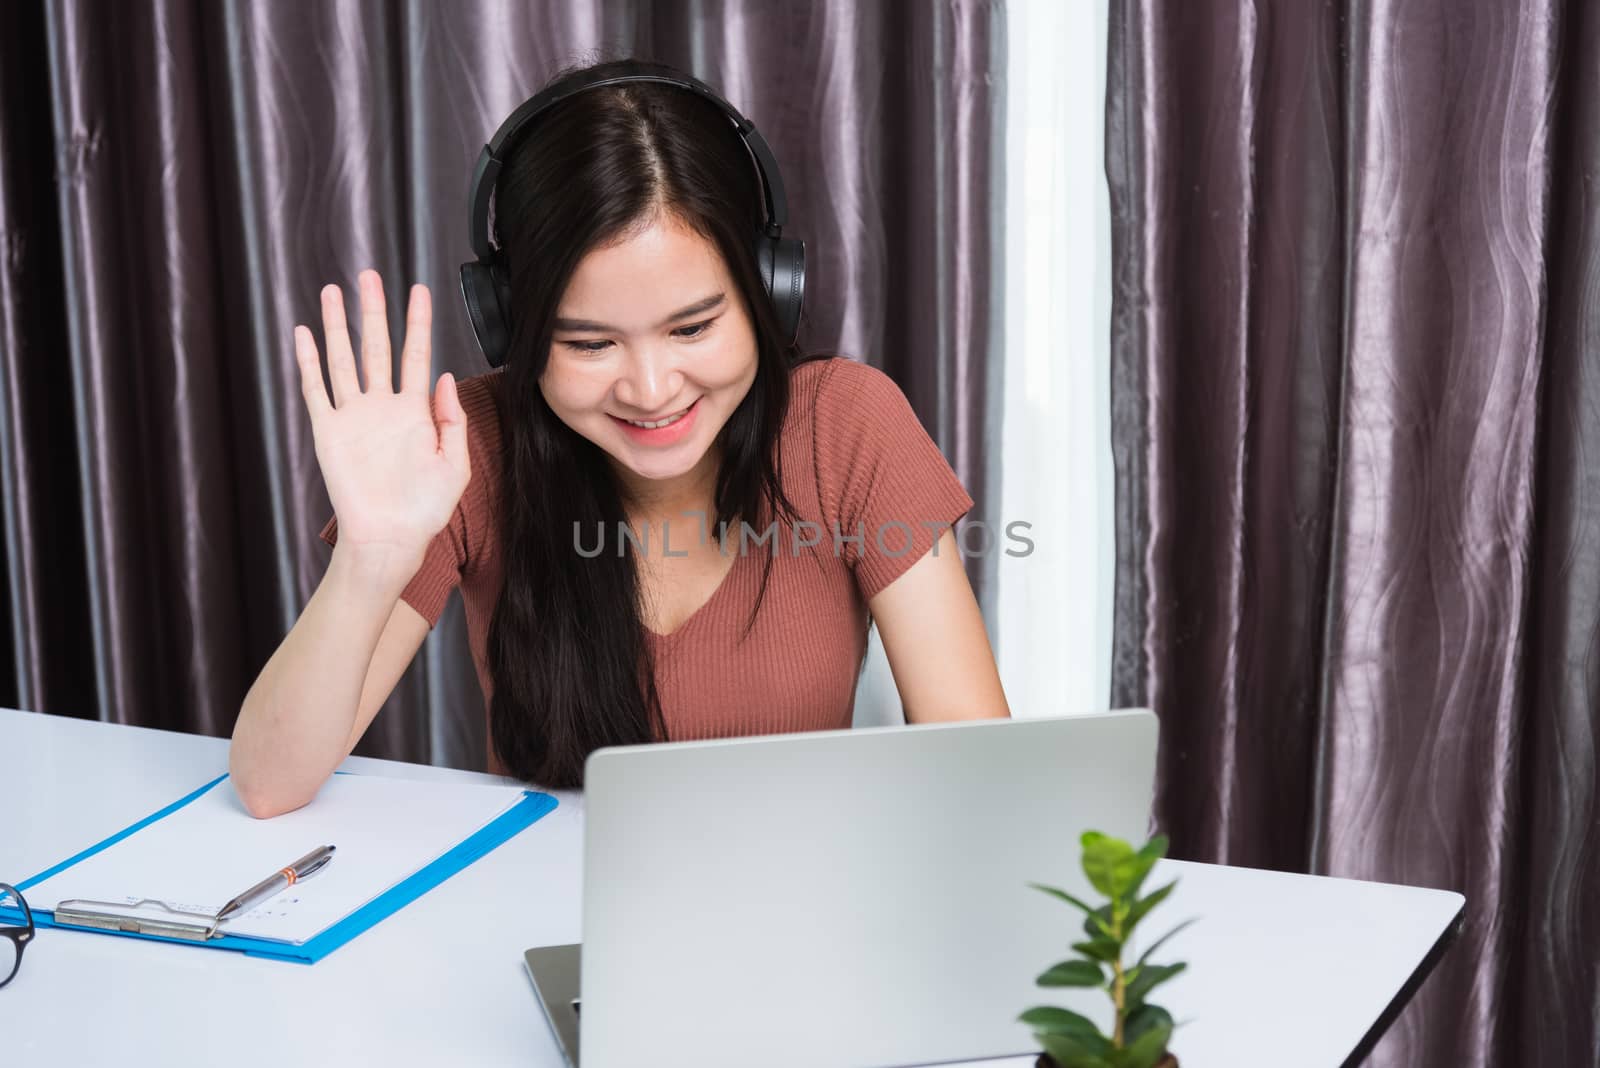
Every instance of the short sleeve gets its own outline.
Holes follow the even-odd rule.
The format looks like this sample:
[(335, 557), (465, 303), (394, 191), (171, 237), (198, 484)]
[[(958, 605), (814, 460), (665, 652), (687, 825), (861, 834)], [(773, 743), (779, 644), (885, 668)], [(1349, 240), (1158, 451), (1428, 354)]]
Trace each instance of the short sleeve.
[[(422, 565), (401, 593), (401, 598), (427, 620), (430, 629), (435, 626), (442, 615), (450, 593), (459, 585), (466, 562), (465, 526), (462, 510), (459, 505), (452, 515), (451, 522), (432, 539), (426, 551)], [(319, 536), (331, 546), (337, 542), (337, 516), (329, 519)]]
[(834, 358), (822, 372), (814, 402), (818, 485), (825, 518), (840, 556), (850, 565), (864, 600), (870, 600), (931, 551), (938, 538), (972, 508), (974, 502), (934, 441), (927, 433), (899, 386), (881, 370), (847, 358)]

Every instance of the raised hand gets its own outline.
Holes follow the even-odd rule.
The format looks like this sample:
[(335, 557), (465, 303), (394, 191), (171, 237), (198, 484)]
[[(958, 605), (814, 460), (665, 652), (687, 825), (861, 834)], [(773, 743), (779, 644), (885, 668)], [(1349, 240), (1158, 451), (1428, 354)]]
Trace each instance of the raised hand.
[(367, 388), (361, 388), (345, 314), (343, 294), (337, 285), (325, 286), (320, 296), (332, 399), (324, 385), (312, 330), (302, 324), (294, 328), (295, 351), (305, 403), (311, 418), (316, 454), (338, 522), (340, 546), (356, 551), (374, 551), (418, 563), (432, 537), (446, 525), (470, 478), (465, 418), (451, 374), (441, 374), (429, 404), (431, 296), (426, 286), (417, 283), (410, 292), (399, 389), (393, 387), (392, 359), (382, 282), (375, 270), (365, 270), (358, 277), (361, 313), (361, 365)]

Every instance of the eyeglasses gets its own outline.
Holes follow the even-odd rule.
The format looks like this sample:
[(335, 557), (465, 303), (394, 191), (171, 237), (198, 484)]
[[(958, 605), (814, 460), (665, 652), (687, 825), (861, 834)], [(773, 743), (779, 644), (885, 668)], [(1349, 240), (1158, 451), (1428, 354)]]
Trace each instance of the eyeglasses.
[(7, 985), (19, 969), (23, 951), (35, 932), (31, 911), (19, 891), (8, 884), (0, 883), (0, 907), (17, 908), (22, 914), (24, 926), (0, 926), (0, 989)]

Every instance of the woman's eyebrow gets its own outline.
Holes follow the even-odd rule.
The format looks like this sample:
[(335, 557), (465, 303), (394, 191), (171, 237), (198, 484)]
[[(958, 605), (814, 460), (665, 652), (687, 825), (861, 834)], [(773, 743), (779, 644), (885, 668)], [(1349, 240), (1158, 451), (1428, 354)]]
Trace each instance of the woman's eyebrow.
[[(719, 292), (684, 307), (670, 315), (657, 326), (661, 326), (711, 310), (725, 302), (725, 293)], [(573, 319), (558, 317), (553, 322), (553, 329), (561, 331), (612, 331), (614, 327), (591, 320)]]

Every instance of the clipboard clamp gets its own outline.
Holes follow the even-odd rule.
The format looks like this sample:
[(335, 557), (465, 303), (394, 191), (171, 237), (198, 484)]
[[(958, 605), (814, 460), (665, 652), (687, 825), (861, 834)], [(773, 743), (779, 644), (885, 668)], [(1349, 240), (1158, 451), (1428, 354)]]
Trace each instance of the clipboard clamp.
[[(220, 936), (217, 932), (218, 918), (214, 915), (177, 909), (163, 901), (145, 898), (135, 902), (112, 902), (83, 899), (66, 899), (58, 903), (53, 914), (56, 924), (65, 927), (77, 927), (157, 936), (201, 942)], [(147, 907), (160, 909), (166, 916), (141, 917), (125, 913)]]

